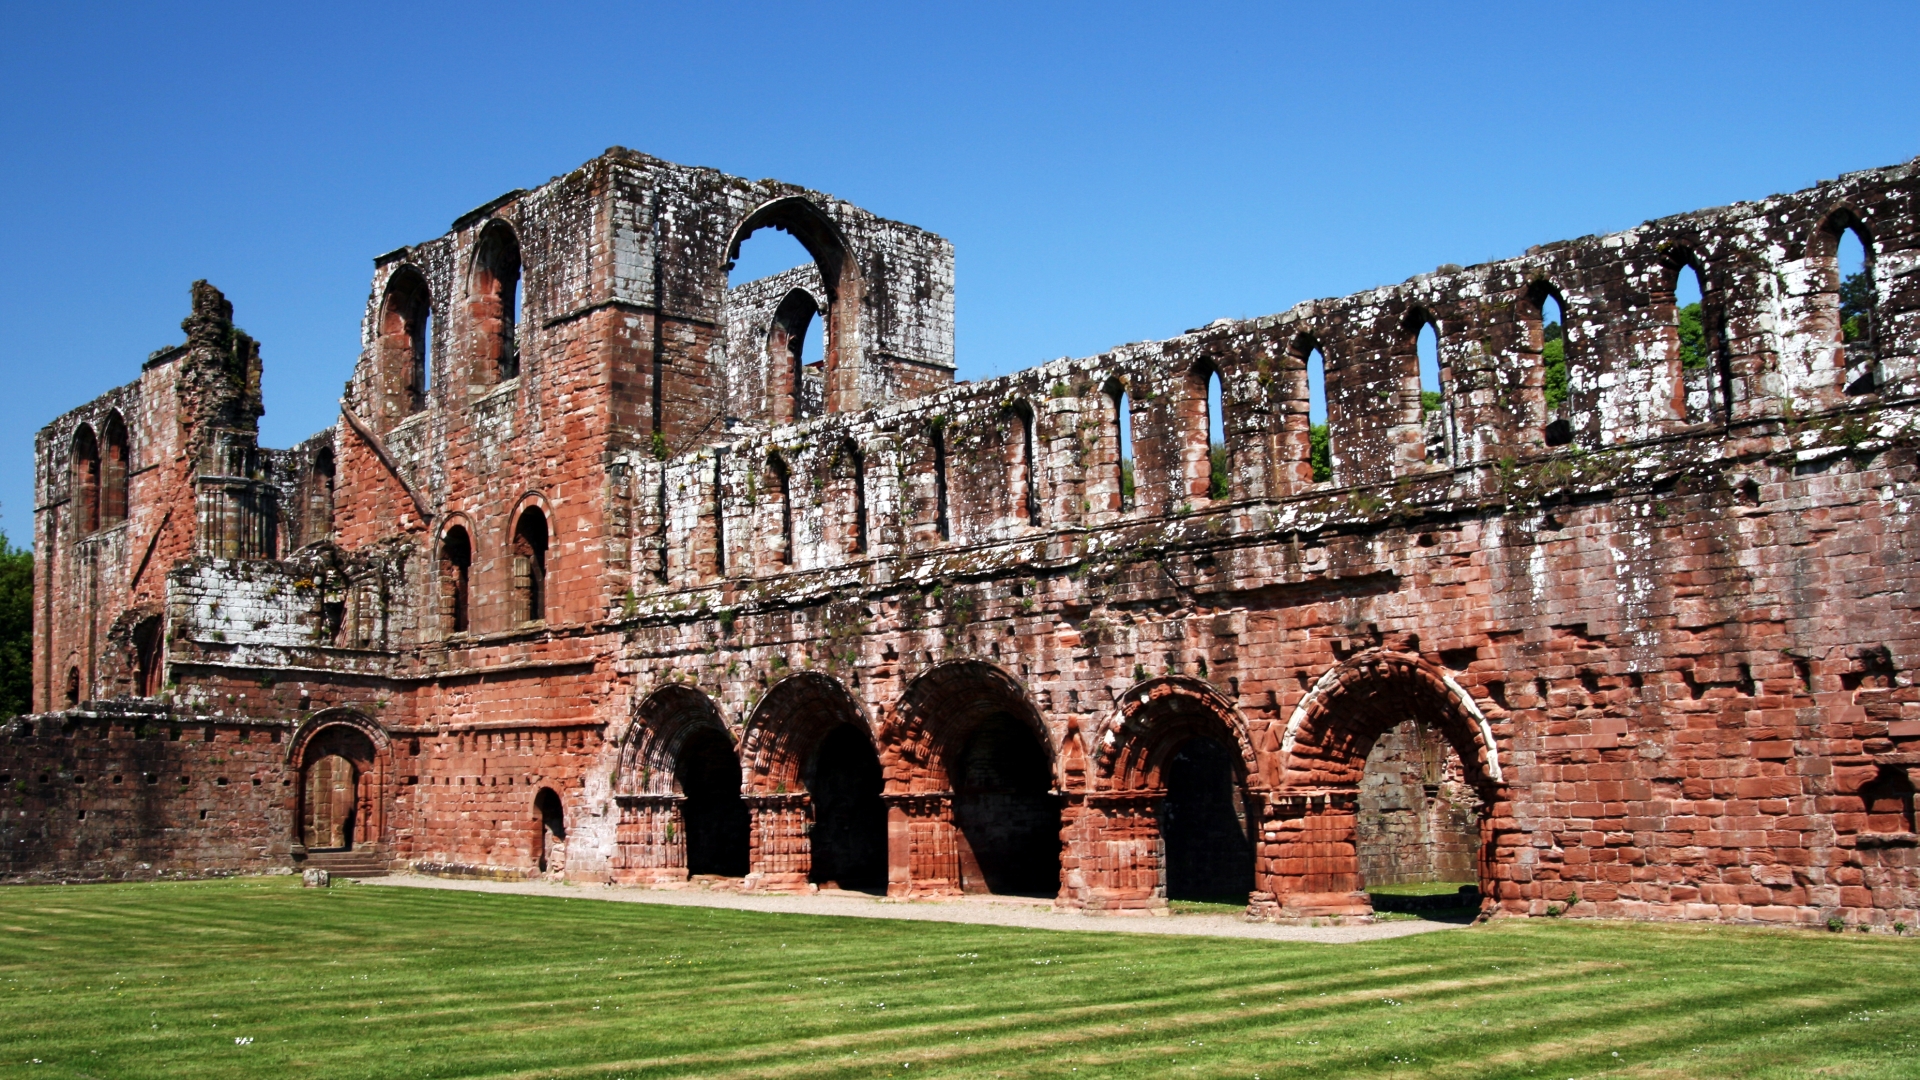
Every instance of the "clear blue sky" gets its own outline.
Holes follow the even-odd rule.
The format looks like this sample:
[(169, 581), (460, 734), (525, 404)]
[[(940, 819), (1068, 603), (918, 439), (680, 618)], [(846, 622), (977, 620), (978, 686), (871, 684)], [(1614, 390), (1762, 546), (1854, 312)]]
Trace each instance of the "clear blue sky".
[(238, 322), (262, 341), (266, 366), (264, 443), (283, 447), (330, 423), (352, 362), (374, 254), (441, 234), (457, 215), (509, 189), (541, 183), (617, 143), (681, 162), (803, 183), (945, 235), (957, 245), (960, 375), (972, 378), (1403, 279), (1439, 264), (1510, 256), (1535, 243), (1631, 226), (1650, 217), (1765, 195), (1920, 154), (1920, 7), (1910, 4), (1278, 5), (884, 6), (352, 4), (101, 7), (9, 1), (0, 31), (0, 166), (12, 251), (0, 265), (8, 392), (0, 401), (0, 525), (20, 541), (30, 534), (32, 434), (51, 417), (133, 377), (149, 350), (179, 340), (191, 279), (208, 277), (235, 301)]

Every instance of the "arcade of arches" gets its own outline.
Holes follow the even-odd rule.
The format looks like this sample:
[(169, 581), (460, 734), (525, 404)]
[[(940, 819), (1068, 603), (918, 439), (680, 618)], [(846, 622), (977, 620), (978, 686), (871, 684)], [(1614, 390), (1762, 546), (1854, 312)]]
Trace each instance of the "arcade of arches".
[(696, 688), (670, 684), (643, 699), (621, 748), (617, 880), (653, 884), (740, 879), (737, 887), (774, 890), (835, 888), (910, 897), (981, 893), (1040, 897), (1096, 911), (1151, 911), (1179, 898), (1246, 903), (1275, 918), (1368, 914), (1365, 886), (1420, 881), (1478, 882), (1500, 856), (1492, 811), (1499, 795), (1498, 762), (1472, 700), (1416, 657), (1375, 651), (1330, 671), (1297, 710), (1283, 749), (1260, 751), (1233, 705), (1206, 681), (1182, 676), (1149, 680), (1132, 689), (1096, 731), (1050, 724), (1017, 679), (989, 662), (952, 660), (921, 671), (887, 712), (875, 718), (838, 679), (820, 672), (797, 672), (773, 684), (737, 728)]

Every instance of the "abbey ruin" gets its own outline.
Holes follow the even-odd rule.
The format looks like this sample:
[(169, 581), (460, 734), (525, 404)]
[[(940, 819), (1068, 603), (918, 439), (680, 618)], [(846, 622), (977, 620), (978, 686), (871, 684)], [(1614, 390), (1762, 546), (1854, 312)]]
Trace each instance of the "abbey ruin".
[[(437, 873), (782, 891), (834, 886), (909, 898), (985, 892), (1037, 895), (1092, 913), (1164, 911), (1170, 897), (1237, 897), (1274, 920), (1369, 916), (1368, 882), (1477, 881), (1484, 914), (1873, 924), (1920, 923), (1913, 794), (1920, 771), (1920, 521), (1920, 162), (1849, 175), (1804, 191), (1531, 249), (1523, 255), (971, 383), (954, 383), (952, 246), (821, 193), (611, 150), (572, 173), (465, 213), (444, 236), (379, 256), (338, 423), (286, 451), (257, 446), (261, 353), (215, 288), (196, 282), (184, 342), (153, 352), (131, 382), (51, 422), (37, 437), (35, 710), (0, 730), (0, 877), (48, 881), (363, 865)], [(812, 264), (729, 288), (740, 243), (760, 228), (791, 232)], [(1861, 241), (1872, 286), (1867, 312), (1843, 326), (1838, 244)], [(1675, 281), (1690, 269), (1702, 285), (1696, 347), (1683, 340)], [(1423, 390), (1415, 341), (1436, 334), (1438, 385)], [(1324, 380), (1324, 455), (1308, 402)]]

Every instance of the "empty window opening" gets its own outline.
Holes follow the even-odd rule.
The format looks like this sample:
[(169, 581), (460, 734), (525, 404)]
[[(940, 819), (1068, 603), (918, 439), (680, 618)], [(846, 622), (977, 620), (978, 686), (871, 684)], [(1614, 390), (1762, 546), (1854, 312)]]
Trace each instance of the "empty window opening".
[(483, 230), (475, 251), (470, 304), (479, 342), (479, 353), (475, 360), (476, 371), (496, 381), (516, 378), (521, 370), (517, 330), (520, 302), (521, 252), (514, 232), (505, 222), (495, 219)]
[(842, 724), (829, 733), (815, 752), (806, 784), (814, 817), (810, 834), (811, 881), (827, 887), (875, 892), (884, 891), (887, 878), (887, 813), (882, 799), (883, 779), (880, 764), (865, 730), (852, 724)]
[(131, 635), (134, 657), (134, 694), (138, 697), (152, 697), (158, 692), (161, 680), (161, 650), (163, 639), (161, 632), (161, 620), (157, 615), (143, 620), (136, 625)]
[(816, 416), (820, 413), (824, 389), (820, 362), (808, 363), (805, 357), (805, 340), (818, 309), (814, 296), (804, 289), (793, 289), (777, 308), (768, 333), (767, 348), (772, 414), (775, 421), (791, 421)]
[(528, 507), (521, 514), (515, 530), (512, 547), (513, 590), (518, 622), (529, 623), (544, 621), (546, 615), (546, 593), (548, 534), (548, 524), (542, 511), (536, 507)]
[(1009, 438), (1011, 484), (1010, 499), (1015, 517), (1029, 525), (1037, 524), (1039, 519), (1039, 501), (1035, 481), (1035, 450), (1034, 417), (1031, 407), (1022, 402), (1011, 408)]
[(382, 390), (394, 404), (394, 412), (406, 414), (418, 413), (426, 407), (428, 390), (431, 331), (431, 305), (428, 287), (422, 275), (412, 267), (401, 267), (390, 277), (383, 306), (378, 347), (382, 378), (388, 383)]
[(1418, 326), (1415, 335), (1415, 349), (1419, 382), (1419, 419), (1424, 432), (1425, 453), (1428, 460), (1443, 460), (1449, 455), (1449, 421), (1440, 354), (1440, 342), (1437, 323), (1425, 313), (1416, 313), (1414, 319)]
[(1540, 356), (1545, 420), (1542, 437), (1548, 446), (1568, 445), (1573, 440), (1569, 414), (1570, 384), (1566, 347), (1567, 343), (1564, 308), (1558, 296), (1550, 288), (1541, 291), (1537, 324), (1537, 340), (1530, 343)]
[[(857, 282), (858, 273), (835, 224), (818, 206), (803, 198), (789, 197), (756, 209), (739, 227), (728, 248), (729, 302), (762, 303), (762, 295), (783, 284), (824, 293), (824, 302), (816, 305), (821, 317), (821, 341), (816, 360), (803, 363), (795, 386), (805, 415), (858, 402), (857, 389), (839, 363), (840, 338), (844, 329), (837, 321), (845, 315), (839, 302), (844, 287)], [(743, 287), (771, 279), (771, 284), (748, 290)], [(782, 373), (774, 372), (773, 380), (783, 379)], [(775, 410), (783, 408), (776, 398)]]
[(772, 455), (768, 461), (768, 489), (775, 502), (774, 509), (777, 515), (778, 539), (775, 555), (778, 564), (789, 566), (795, 562), (791, 492), (791, 475), (786, 463), (779, 455)]
[(1116, 379), (1109, 381), (1106, 392), (1113, 411), (1113, 428), (1116, 444), (1114, 463), (1113, 490), (1109, 497), (1108, 508), (1115, 511), (1131, 508), (1135, 501), (1136, 485), (1131, 418), (1131, 399), (1123, 384)]
[(1158, 814), (1168, 899), (1244, 903), (1254, 886), (1253, 828), (1237, 776), (1235, 751), (1215, 739), (1194, 736), (1179, 744), (1163, 769), (1165, 794)]
[(127, 428), (119, 412), (115, 411), (108, 415), (101, 432), (100, 491), (99, 523), (101, 527), (110, 527), (126, 520), (128, 512), (129, 452)]
[(1324, 354), (1315, 346), (1308, 353), (1305, 360), (1309, 413), (1309, 460), (1313, 482), (1319, 483), (1332, 481), (1334, 474), (1331, 449), (1331, 434), (1327, 399)]
[(447, 628), (449, 633), (466, 633), (469, 629), (470, 575), (472, 556), (471, 536), (463, 526), (455, 525), (446, 532), (442, 542), (441, 565), (441, 579)]
[(1846, 363), (1845, 389), (1848, 394), (1868, 393), (1878, 389), (1875, 334), (1874, 330), (1876, 290), (1869, 248), (1857, 227), (1849, 227), (1839, 235), (1837, 247), (1837, 300), (1840, 335)]
[(535, 794), (534, 807), (538, 822), (539, 840), (536, 856), (539, 871), (558, 875), (564, 873), (566, 858), (566, 841), (567, 833), (562, 801), (554, 789), (543, 787)]
[(857, 445), (849, 438), (843, 442), (841, 456), (843, 465), (850, 474), (853, 516), (850, 549), (853, 554), (863, 554), (868, 550), (867, 514), (864, 457)]
[(953, 791), (953, 818), (964, 840), (960, 853), (961, 885), (965, 892), (1052, 897), (1059, 891), (1060, 857), (1060, 807), (1052, 793), (1052, 772), (1047, 753), (1033, 732), (1014, 715), (1002, 712), (985, 717), (971, 735), (949, 773)]
[(949, 504), (947, 473), (947, 458), (943, 427), (937, 424), (932, 428), (931, 437), (934, 466), (935, 524), (938, 537), (943, 541), (950, 539)]
[(1860, 793), (1867, 819), (1865, 831), (1871, 833), (1911, 833), (1915, 831), (1915, 789), (1904, 768), (1882, 766), (1874, 780), (1863, 786)]
[(1226, 444), (1223, 384), (1219, 372), (1209, 367), (1206, 372), (1206, 423), (1208, 454), (1208, 472), (1207, 497), (1211, 499), (1226, 499), (1230, 491), (1230, 455)]
[(732, 745), (725, 733), (712, 727), (694, 732), (679, 751), (674, 768), (685, 801), (681, 802), (686, 849), (686, 865), (690, 875), (746, 876), (749, 868), (749, 813), (741, 792), (741, 770)]
[(1477, 885), (1480, 801), (1468, 782), (1460, 757), (1438, 727), (1412, 718), (1382, 734), (1369, 752), (1362, 775), (1356, 831), (1360, 875), (1370, 891), (1410, 885)]
[(73, 438), (71, 454), (71, 492), (72, 514), (78, 534), (84, 535), (96, 531), (99, 526), (99, 491), (101, 471), (97, 440), (91, 426), (83, 424), (77, 429)]
[(320, 450), (313, 459), (307, 493), (306, 543), (312, 543), (326, 539), (331, 535), (336, 477), (336, 466), (333, 450), (329, 447)]
[(1684, 395), (1683, 416), (1690, 424), (1724, 419), (1730, 415), (1731, 399), (1730, 369), (1716, 321), (1717, 312), (1706, 302), (1703, 279), (1695, 260), (1683, 252), (1674, 270), (1673, 299), (1674, 341), (1680, 366), (1681, 388)]

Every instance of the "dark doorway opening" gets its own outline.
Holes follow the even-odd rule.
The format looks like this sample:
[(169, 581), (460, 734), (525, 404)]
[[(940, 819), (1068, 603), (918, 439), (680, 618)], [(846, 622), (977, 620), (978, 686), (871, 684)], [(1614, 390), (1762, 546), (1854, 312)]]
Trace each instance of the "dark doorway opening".
[(1480, 798), (1469, 783), (1461, 758), (1440, 728), (1417, 718), (1405, 721), (1379, 736), (1366, 759), (1359, 792), (1356, 825), (1356, 852), (1360, 874), (1368, 891), (1417, 886), (1447, 886), (1443, 891), (1477, 883), (1477, 865), (1480, 842)]
[(304, 795), (304, 841), (310, 851), (347, 850), (352, 847), (356, 804), (357, 771), (351, 761), (339, 754), (324, 754), (308, 766)]
[(879, 761), (865, 732), (851, 724), (842, 724), (826, 736), (815, 756), (809, 789), (814, 813), (811, 837), (812, 882), (863, 891), (884, 891), (887, 878), (886, 812), (881, 797), (883, 779)]
[(563, 806), (557, 793), (552, 788), (543, 788), (536, 794), (534, 805), (540, 820), (540, 847), (538, 857), (538, 867), (541, 872), (564, 872), (566, 831)]
[(1052, 788), (1051, 766), (1043, 746), (1018, 718), (1001, 712), (986, 718), (973, 732), (952, 773), (955, 822), (966, 842), (961, 865), (962, 887), (966, 892), (1052, 897), (1058, 892), (1060, 869), (1060, 806)]
[(730, 741), (720, 730), (708, 729), (691, 734), (681, 750), (675, 767), (685, 801), (682, 805), (688, 874), (745, 877), (749, 868), (749, 812), (741, 794), (740, 768)]
[(1254, 856), (1247, 811), (1236, 774), (1234, 751), (1214, 739), (1194, 736), (1176, 747), (1163, 772), (1166, 794), (1159, 811), (1168, 899), (1244, 902), (1254, 885)]

